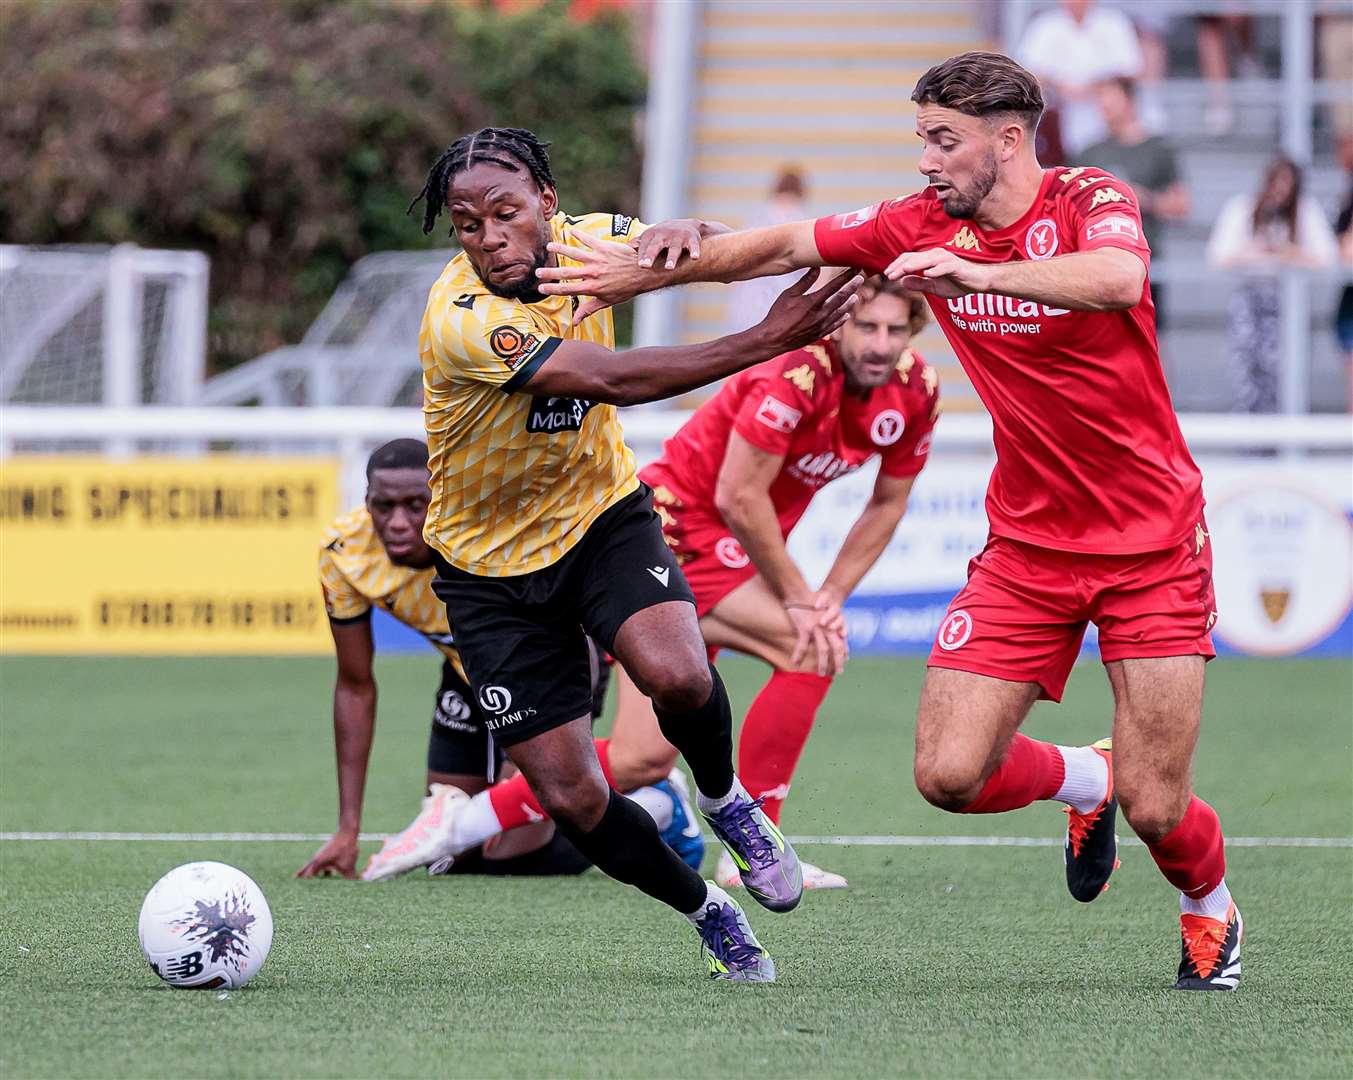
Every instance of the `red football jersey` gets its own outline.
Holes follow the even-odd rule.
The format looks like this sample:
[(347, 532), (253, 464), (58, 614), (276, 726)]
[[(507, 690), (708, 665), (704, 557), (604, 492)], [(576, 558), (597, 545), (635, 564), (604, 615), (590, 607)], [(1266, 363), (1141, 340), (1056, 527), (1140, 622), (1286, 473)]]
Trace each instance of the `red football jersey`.
[(805, 511), (815, 492), (830, 481), (856, 470), (879, 454), (883, 473), (901, 477), (917, 475), (926, 462), (939, 401), (937, 375), (912, 349), (903, 352), (895, 377), (863, 399), (845, 392), (845, 375), (831, 340), (826, 339), (737, 373), (664, 444), (663, 457), (656, 463), (665, 481), (687, 506), (701, 506), (717, 517), (714, 503), (717, 480), (732, 430), (766, 452), (784, 456), (784, 463), (769, 491), (782, 531), (786, 537)]
[[(987, 507), (993, 533), (1041, 546), (1077, 552), (1132, 553), (1168, 548), (1192, 531), (1202, 508), (1201, 477), (1179, 430), (1159, 357), (1150, 292), (1145, 288), (1135, 308), (1109, 312), (1077, 312), (991, 294), (970, 294), (957, 299), (927, 298), (939, 324), (992, 417), (997, 460), (988, 491)], [(1101, 169), (1079, 168), (1046, 170), (1037, 198), (1020, 220), (999, 231), (984, 232), (971, 221), (950, 218), (930, 189), (853, 213), (818, 219), (815, 229), (817, 247), (826, 263), (882, 271), (899, 253), (944, 247), (971, 261), (989, 263), (1036, 259), (1111, 246), (1134, 252), (1150, 264), (1133, 189)]]

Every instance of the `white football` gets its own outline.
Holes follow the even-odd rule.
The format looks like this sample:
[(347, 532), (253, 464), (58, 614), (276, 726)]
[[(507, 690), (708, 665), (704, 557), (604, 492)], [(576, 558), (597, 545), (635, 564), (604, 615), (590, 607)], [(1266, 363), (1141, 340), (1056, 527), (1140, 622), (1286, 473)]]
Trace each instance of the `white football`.
[(241, 987), (257, 974), (268, 955), (273, 935), (273, 920), (266, 899), (257, 884), (242, 871), (220, 862), (204, 861), (181, 865), (165, 874), (146, 895), (139, 917), (139, 938), (142, 952), (157, 975), (173, 987), (199, 989), (232, 989)]

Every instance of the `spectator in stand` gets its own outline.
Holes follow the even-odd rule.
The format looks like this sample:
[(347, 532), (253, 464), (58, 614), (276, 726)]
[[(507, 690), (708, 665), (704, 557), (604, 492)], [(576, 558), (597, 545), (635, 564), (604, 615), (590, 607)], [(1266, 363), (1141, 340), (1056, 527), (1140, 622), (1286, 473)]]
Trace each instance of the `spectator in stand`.
[[(1190, 212), (1190, 193), (1181, 178), (1175, 149), (1165, 137), (1150, 134), (1138, 114), (1136, 84), (1130, 77), (1120, 76), (1102, 81), (1096, 88), (1097, 99), (1108, 130), (1107, 137), (1087, 148), (1078, 158), (1078, 164), (1095, 166), (1111, 172), (1131, 185), (1137, 197), (1146, 239), (1152, 250), (1153, 264), (1160, 265), (1164, 254), (1166, 221), (1187, 218)], [(1162, 286), (1152, 280), (1151, 287), (1158, 329), (1165, 323)]]
[(1208, 94), (1203, 116), (1205, 127), (1214, 135), (1227, 134), (1233, 126), (1234, 118), (1228, 84), (1231, 77), (1231, 56), (1230, 41), (1233, 34), (1239, 46), (1236, 74), (1244, 78), (1262, 78), (1264, 73), (1254, 45), (1254, 24), (1252, 16), (1237, 12), (1201, 15), (1197, 19), (1197, 49), (1200, 72), (1208, 85)]
[[(776, 297), (800, 275), (796, 272), (775, 277), (757, 278), (736, 283), (731, 291), (725, 332), (732, 333), (747, 329), (762, 321)], [(806, 205), (806, 184), (803, 174), (795, 165), (784, 165), (778, 173), (771, 188), (769, 201), (761, 212), (747, 227), (776, 226), (810, 217)]]
[(1243, 412), (1276, 412), (1278, 405), (1279, 365), (1281, 357), (1279, 276), (1286, 270), (1326, 268), (1334, 263), (1337, 248), (1334, 235), (1317, 202), (1302, 194), (1302, 171), (1293, 161), (1279, 155), (1267, 168), (1258, 196), (1239, 194), (1226, 201), (1214, 226), (1207, 249), (1208, 263), (1221, 270), (1239, 270), (1244, 274), (1230, 299), (1230, 355), (1235, 383), (1235, 410)]
[(1139, 77), (1143, 69), (1143, 56), (1133, 24), (1123, 12), (1085, 0), (1063, 0), (1058, 7), (1040, 13), (1031, 20), (1016, 49), (1016, 58), (1039, 78), (1045, 94), (1053, 99), (1058, 114), (1062, 148), (1071, 160), (1077, 159), (1085, 148), (1105, 137), (1106, 125), (1095, 100), (1095, 84), (1115, 76)]
[[(1340, 260), (1346, 272), (1353, 272), (1353, 131), (1348, 131), (1340, 138), (1338, 149), (1339, 162), (1349, 177), (1349, 186), (1338, 215), (1335, 229), (1337, 236)], [(1342, 290), (1336, 316), (1336, 336), (1345, 355), (1349, 385), (1348, 408), (1353, 412), (1353, 284), (1346, 282)]]

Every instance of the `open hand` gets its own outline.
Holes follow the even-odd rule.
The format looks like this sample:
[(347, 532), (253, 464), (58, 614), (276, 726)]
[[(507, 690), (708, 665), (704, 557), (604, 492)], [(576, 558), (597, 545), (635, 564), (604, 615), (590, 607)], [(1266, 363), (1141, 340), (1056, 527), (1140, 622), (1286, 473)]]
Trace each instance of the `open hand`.
[(575, 326), (597, 311), (627, 301), (640, 293), (661, 286), (661, 279), (652, 271), (640, 267), (638, 254), (633, 246), (579, 231), (572, 234), (575, 244), (547, 243), (547, 251), (561, 260), (567, 260), (578, 265), (541, 267), (536, 270), (540, 292), (545, 295), (585, 296), (589, 298), (576, 309), (573, 320)]
[(294, 876), (301, 878), (326, 877), (336, 874), (344, 878), (356, 879), (355, 865), (358, 853), (358, 839), (355, 833), (338, 832), (334, 834)]
[(886, 268), (885, 275), (892, 280), (901, 279), (903, 286), (908, 289), (945, 298), (956, 298), (970, 293), (987, 291), (990, 272), (989, 267), (966, 260), (943, 248), (934, 248), (919, 252), (903, 252)]
[(863, 280), (863, 276), (849, 269), (830, 279), (822, 288), (812, 289), (822, 271), (813, 268), (783, 291), (774, 302), (766, 316), (759, 325), (759, 329), (772, 335), (776, 355), (805, 346), (831, 334), (847, 321), (856, 303), (856, 293)]
[(814, 657), (816, 673), (820, 676), (835, 676), (842, 672), (848, 653), (844, 632), (839, 633), (823, 624), (822, 611), (813, 606), (797, 605), (786, 605), (786, 613), (795, 629), (796, 639), (791, 658), (792, 663), (796, 666), (809, 656), (810, 649)]

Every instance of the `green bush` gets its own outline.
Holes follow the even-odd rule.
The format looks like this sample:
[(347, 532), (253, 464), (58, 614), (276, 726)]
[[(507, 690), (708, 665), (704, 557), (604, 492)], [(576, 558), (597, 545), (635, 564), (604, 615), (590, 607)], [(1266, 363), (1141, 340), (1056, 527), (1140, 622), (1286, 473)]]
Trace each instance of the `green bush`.
[(211, 363), (218, 371), (282, 343), (297, 340), (355, 259), (372, 251), (446, 244), (445, 231), (426, 241), (405, 208), (435, 157), (460, 133), (487, 124), (526, 125), (550, 140), (563, 203), (568, 209), (635, 209), (639, 174), (634, 115), (646, 92), (626, 21), (614, 13), (582, 23), (560, 1), (512, 14), (452, 0), (402, 0), (398, 3), (304, 0), (8, 0), (0, 6), (0, 70), (6, 72), (5, 106), (0, 111), (0, 238), (14, 243), (117, 243), (205, 250), (212, 260)]

